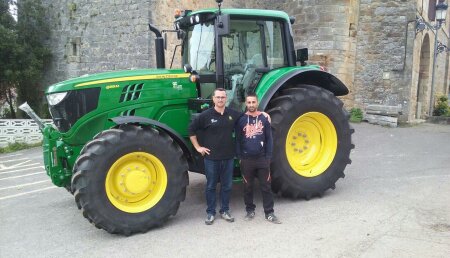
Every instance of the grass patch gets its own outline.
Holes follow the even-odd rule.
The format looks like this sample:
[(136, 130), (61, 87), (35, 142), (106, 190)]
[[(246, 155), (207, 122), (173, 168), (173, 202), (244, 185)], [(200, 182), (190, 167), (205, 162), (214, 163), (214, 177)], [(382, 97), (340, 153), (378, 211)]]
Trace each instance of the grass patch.
[(0, 153), (9, 153), (31, 148), (36, 147), (42, 146), (42, 142), (35, 143), (31, 144), (20, 142), (17, 142), (13, 143), (9, 143), (8, 146), (4, 147), (0, 147)]

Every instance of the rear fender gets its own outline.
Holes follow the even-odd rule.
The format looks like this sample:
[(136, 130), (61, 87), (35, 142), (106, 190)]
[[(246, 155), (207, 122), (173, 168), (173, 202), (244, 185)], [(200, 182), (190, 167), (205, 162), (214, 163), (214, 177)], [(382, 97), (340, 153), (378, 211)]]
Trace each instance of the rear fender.
[(335, 76), (327, 72), (320, 70), (313, 70), (309, 69), (307, 70), (296, 70), (289, 72), (282, 76), (271, 85), (266, 91), (261, 94), (257, 94), (260, 96), (260, 100), (259, 109), (264, 110), (267, 106), (269, 102), (277, 91), (287, 86), (293, 86), (299, 84), (304, 84), (317, 86), (325, 89), (331, 92), (336, 96), (343, 96), (348, 94), (349, 92), (348, 88)]

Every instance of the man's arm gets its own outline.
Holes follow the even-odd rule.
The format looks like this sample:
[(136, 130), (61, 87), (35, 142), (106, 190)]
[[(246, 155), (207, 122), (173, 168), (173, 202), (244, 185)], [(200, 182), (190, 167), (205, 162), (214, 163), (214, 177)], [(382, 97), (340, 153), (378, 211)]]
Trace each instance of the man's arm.
[(199, 116), (195, 118), (194, 119), (189, 126), (188, 130), (189, 130), (190, 139), (192, 143), (194, 148), (203, 156), (203, 155), (207, 154), (209, 155), (210, 150), (207, 148), (200, 146), (197, 139), (196, 133), (201, 127), (201, 116)]
[(198, 142), (197, 137), (196, 135), (192, 135), (194, 136), (190, 136), (190, 140), (192, 143), (194, 147), (202, 156), (206, 154), (208, 155), (210, 154), (210, 150), (207, 148), (200, 146)]
[(236, 157), (239, 159), (241, 159), (241, 147), (242, 133), (242, 129), (239, 124), (240, 120), (240, 117), (236, 123), (235, 128), (236, 147)]
[(271, 126), (269, 119), (268, 118), (265, 122), (264, 128), (265, 142), (266, 140), (265, 147), (265, 155), (267, 159), (271, 159), (272, 158), (273, 148), (273, 140)]

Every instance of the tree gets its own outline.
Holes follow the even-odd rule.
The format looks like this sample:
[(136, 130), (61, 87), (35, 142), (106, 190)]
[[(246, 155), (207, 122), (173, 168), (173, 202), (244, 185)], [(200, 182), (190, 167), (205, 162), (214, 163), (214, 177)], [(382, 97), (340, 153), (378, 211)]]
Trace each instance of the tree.
[(20, 72), (20, 76), (17, 82), (17, 90), (19, 103), (27, 101), (31, 107), (35, 109), (38, 114), (42, 114), (43, 88), (41, 84), (44, 67), (48, 65), (51, 55), (49, 48), (45, 44), (48, 38), (50, 32), (48, 24), (45, 18), (45, 9), (43, 8), (41, 0), (22, 0), (18, 2), (18, 15), (17, 30), (18, 42), (22, 49), (20, 52), (21, 55), (17, 62)]
[(10, 0), (0, 0), (0, 107), (6, 102), (9, 107), (9, 118), (16, 118), (16, 115), (14, 107), (14, 89), (20, 76), (19, 68), (18, 68), (16, 60), (21, 56), (21, 48), (19, 44), (16, 29), (16, 22), (9, 11)]
[[(50, 59), (50, 50), (45, 46), (45, 42), (49, 34), (49, 28), (45, 19), (45, 11), (40, 0), (22, 0), (17, 2), (10, 0), (0, 0), (0, 104), (7, 103), (10, 110), (10, 118), (16, 118), (15, 104), (27, 101), (32, 108), (39, 114), (42, 114), (43, 87), (41, 85), (43, 70)], [(17, 4), (18, 18), (17, 23), (9, 11), (9, 8), (11, 4)], [(15, 101), (15, 93), (17, 93), (17, 101)]]

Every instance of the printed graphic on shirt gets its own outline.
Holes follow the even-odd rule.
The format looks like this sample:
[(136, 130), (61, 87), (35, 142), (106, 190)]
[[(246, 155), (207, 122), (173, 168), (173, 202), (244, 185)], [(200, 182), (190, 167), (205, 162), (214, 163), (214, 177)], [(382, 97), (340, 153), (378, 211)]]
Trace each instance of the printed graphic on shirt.
[(211, 123), (216, 123), (218, 120), (215, 119), (211, 119)]
[(247, 124), (243, 129), (243, 130), (245, 133), (245, 137), (248, 138), (255, 138), (256, 135), (262, 135), (264, 126), (263, 127), (262, 121), (258, 121), (256, 124), (252, 124), (248, 123)]

